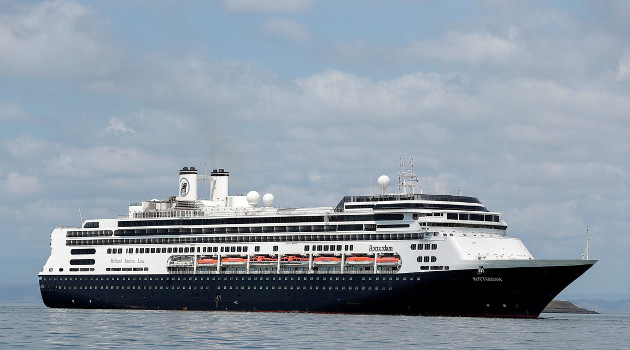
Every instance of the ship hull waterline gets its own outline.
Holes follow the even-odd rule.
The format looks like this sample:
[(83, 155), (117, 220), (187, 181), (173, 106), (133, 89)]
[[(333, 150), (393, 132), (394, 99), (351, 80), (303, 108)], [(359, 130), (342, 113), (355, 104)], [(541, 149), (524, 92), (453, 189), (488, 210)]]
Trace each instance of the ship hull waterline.
[(46, 306), (56, 308), (151, 309), (290, 312), (391, 314), (438, 316), (471, 316), (536, 318), (553, 298), (594, 264), (596, 260), (584, 261), (576, 260), (574, 264), (559, 265), (477, 269), (388, 274), (202, 274), (141, 275), (40, 276), (41, 295)]

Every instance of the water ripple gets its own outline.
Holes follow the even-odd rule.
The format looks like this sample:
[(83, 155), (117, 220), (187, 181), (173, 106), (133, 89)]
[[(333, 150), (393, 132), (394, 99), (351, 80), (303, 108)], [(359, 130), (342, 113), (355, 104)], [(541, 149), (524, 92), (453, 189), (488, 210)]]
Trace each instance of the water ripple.
[(395, 348), (468, 349), (532, 349), (552, 347), (556, 349), (623, 349), (630, 341), (630, 315), (547, 315), (538, 319), (505, 319), (323, 314), (223, 312), (115, 310), (85, 310), (49, 309), (39, 304), (2, 304), (0, 308), (0, 348), (93, 348), (104, 349), (137, 348), (252, 349), (284, 348), (301, 349), (342, 348), (347, 349)]

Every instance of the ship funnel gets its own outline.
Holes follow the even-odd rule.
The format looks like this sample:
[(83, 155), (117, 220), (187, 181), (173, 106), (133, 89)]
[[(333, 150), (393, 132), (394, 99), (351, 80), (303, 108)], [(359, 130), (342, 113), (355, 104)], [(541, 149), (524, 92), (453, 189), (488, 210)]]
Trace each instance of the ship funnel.
[(185, 167), (179, 171), (179, 186), (177, 200), (182, 201), (194, 201), (198, 200), (197, 185), (197, 170), (193, 167)]
[(216, 169), (211, 172), (210, 191), (210, 196), (212, 201), (219, 202), (224, 202), (228, 194), (228, 183), (229, 173), (223, 169), (216, 170)]

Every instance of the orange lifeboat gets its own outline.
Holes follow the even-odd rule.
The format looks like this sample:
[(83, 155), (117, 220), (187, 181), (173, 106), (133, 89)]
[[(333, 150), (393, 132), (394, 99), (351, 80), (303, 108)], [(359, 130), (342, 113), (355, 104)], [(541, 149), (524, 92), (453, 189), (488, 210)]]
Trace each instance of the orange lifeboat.
[(250, 258), (250, 263), (257, 264), (276, 264), (278, 260), (276, 259), (278, 258), (273, 258), (266, 256), (262, 255), (258, 255), (260, 256), (254, 256)]
[(374, 263), (374, 259), (373, 257), (363, 256), (351, 256), (346, 258), (346, 263), (350, 265), (365, 265), (372, 264)]
[(206, 258), (201, 258), (203, 259), (199, 259), (197, 263), (199, 264), (197, 265), (214, 265), (218, 263), (218, 259)]
[(281, 258), (281, 262), (284, 263), (295, 264), (299, 264), (308, 263), (309, 259), (304, 257), (298, 256), (285, 256)]
[(398, 265), (400, 262), (400, 258), (394, 257), (381, 257), (377, 258), (377, 264), (384, 265)]
[(226, 257), (221, 260), (221, 263), (225, 265), (242, 265), (247, 263), (247, 259), (243, 258), (230, 257)]
[(323, 257), (318, 257), (314, 258), (314, 263), (320, 265), (331, 265), (340, 264), (341, 262), (341, 258), (339, 257), (321, 256)]

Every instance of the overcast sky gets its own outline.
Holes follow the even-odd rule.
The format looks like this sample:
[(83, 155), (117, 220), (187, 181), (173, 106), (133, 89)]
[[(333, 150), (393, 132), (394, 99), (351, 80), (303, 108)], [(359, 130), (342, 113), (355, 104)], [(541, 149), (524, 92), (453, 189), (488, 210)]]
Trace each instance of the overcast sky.
[(593, 296), (630, 297), (630, 134), (630, 1), (305, 1), (291, 0), (159, 1), (59, 1), (41, 2), (0, 0), (0, 221), (0, 283), (32, 283), (49, 254), (49, 234), (56, 225), (78, 225), (81, 218), (108, 218), (127, 213), (128, 203), (177, 195), (177, 171), (186, 165), (230, 170), (231, 195), (254, 190), (273, 193), (279, 207), (335, 206), (344, 194), (370, 194), (378, 176), (385, 173), (395, 180), (401, 157), (412, 158), (425, 193), (461, 193), (478, 197), (490, 210), (499, 211), (509, 224), (508, 235), (520, 237), (536, 258), (580, 258), (585, 248), (587, 223), (592, 236), (591, 257), (601, 261), (562, 294), (567, 297)]

